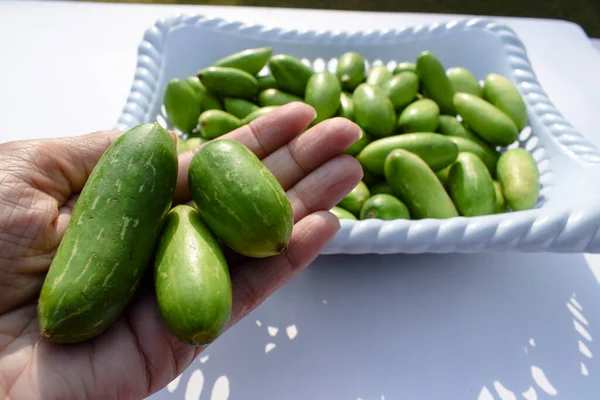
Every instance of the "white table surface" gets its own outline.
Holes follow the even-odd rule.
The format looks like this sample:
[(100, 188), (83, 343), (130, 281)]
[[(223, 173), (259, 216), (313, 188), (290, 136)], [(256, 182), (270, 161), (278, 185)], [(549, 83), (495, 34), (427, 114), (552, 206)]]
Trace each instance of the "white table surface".
[[(180, 379), (154, 397), (162, 398), (214, 398), (247, 399), (503, 399), (522, 398), (597, 399), (600, 392), (598, 339), (600, 335), (600, 256), (578, 254), (478, 254), (470, 255), (323, 256), (207, 350), (208, 359), (199, 359)], [(450, 20), (457, 16), (422, 14), (367, 13), (277, 9), (186, 6), (168, 6), (0, 1), (0, 115), (2, 123), (0, 142), (30, 138), (72, 135), (113, 127), (122, 109), (133, 78), (137, 47), (145, 30), (159, 17), (180, 13), (197, 13), (291, 28), (362, 30), (388, 28)], [(500, 18), (514, 29), (525, 44), (542, 86), (563, 115), (587, 137), (600, 146), (600, 112), (600, 54), (577, 25), (559, 21)], [(299, 332), (292, 341), (285, 330), (293, 324)], [(265, 355), (266, 343), (277, 345)]]

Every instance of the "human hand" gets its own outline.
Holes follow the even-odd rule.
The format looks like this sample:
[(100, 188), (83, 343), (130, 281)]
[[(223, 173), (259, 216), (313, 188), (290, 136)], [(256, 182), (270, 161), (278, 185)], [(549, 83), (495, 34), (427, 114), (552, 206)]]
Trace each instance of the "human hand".
[[(161, 320), (150, 279), (142, 285), (120, 318), (107, 330), (93, 339), (79, 344), (60, 345), (41, 338), (37, 321), (37, 299), (46, 272), (66, 228), (78, 194), (103, 153), (118, 136), (120, 132), (98, 132), (78, 137), (11, 142), (0, 144), (0, 398), (21, 399), (141, 399), (161, 389), (184, 370), (204, 348), (187, 346), (170, 333)], [(293, 103), (282, 107), (223, 137), (239, 141), (257, 154), (282, 184), (292, 205), (295, 223), (290, 244), (285, 254), (265, 259), (245, 259), (238, 256), (229, 259), (233, 293), (233, 309), (228, 327), (232, 326), (284, 283), (314, 260), (339, 229), (338, 219), (327, 211), (355, 186), (362, 177), (362, 169), (354, 158), (340, 154), (360, 137), (359, 127), (346, 119), (331, 119), (312, 127), (299, 136), (315, 117), (314, 109), (303, 103)], [(179, 155), (179, 172), (173, 205), (188, 202), (187, 168), (195, 150)]]

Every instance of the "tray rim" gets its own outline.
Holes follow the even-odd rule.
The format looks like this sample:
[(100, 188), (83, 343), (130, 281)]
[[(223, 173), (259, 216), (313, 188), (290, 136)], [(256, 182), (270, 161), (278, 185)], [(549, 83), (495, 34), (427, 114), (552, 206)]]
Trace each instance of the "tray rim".
[[(510, 78), (523, 95), (528, 111), (536, 115), (541, 125), (564, 152), (558, 157), (569, 157), (588, 167), (600, 167), (600, 150), (571, 125), (555, 107), (539, 83), (528, 57), (525, 46), (510, 27), (491, 18), (473, 17), (458, 18), (445, 22), (406, 26), (397, 29), (349, 30), (299, 30), (233, 20), (199, 14), (176, 14), (158, 20), (146, 30), (138, 48), (135, 74), (125, 105), (114, 129), (125, 130), (152, 119), (149, 112), (158, 91), (157, 85), (160, 78), (164, 46), (170, 32), (181, 27), (194, 27), (210, 29), (217, 33), (249, 35), (267, 40), (328, 44), (357, 43), (385, 43), (448, 33), (457, 30), (476, 30), (490, 32), (502, 41), (508, 64), (512, 73)], [(560, 210), (553, 209), (549, 212), (543, 208), (504, 214), (501, 219), (493, 215), (481, 217), (460, 217), (449, 220), (381, 221), (341, 221), (341, 229), (331, 243), (323, 250), (321, 254), (371, 254), (438, 252), (477, 252), (499, 250), (577, 252), (600, 252), (600, 207), (588, 204)], [(436, 239), (433, 244), (417, 243), (378, 246), (378, 242), (385, 242), (391, 236), (405, 235), (405, 240), (415, 236), (414, 231), (422, 230), (424, 225), (438, 239), (439, 230), (460, 233), (461, 237), (443, 245)], [(502, 226), (517, 233), (526, 230), (517, 237), (528, 239), (526, 246), (521, 239), (493, 244), (496, 234), (475, 242), (466, 238), (469, 229), (476, 225), (495, 226), (496, 233)], [(357, 236), (363, 236), (372, 246), (356, 246)], [(578, 212), (589, 216), (583, 221), (577, 217), (577, 224), (569, 223)], [(533, 229), (536, 222), (549, 219), (555, 222)], [(576, 239), (577, 232), (589, 232), (587, 240)], [(366, 238), (364, 230), (377, 234), (375, 240)], [(554, 231), (552, 238), (548, 237), (548, 230)], [(343, 236), (352, 239), (344, 241)]]

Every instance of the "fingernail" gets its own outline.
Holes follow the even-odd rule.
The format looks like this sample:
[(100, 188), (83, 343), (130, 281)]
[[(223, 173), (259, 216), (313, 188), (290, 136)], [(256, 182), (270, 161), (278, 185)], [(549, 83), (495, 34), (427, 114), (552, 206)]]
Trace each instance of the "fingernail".
[(176, 145), (178, 142), (178, 140), (179, 138), (176, 132), (171, 130), (168, 131), (171, 136), (173, 139)]
[(359, 140), (362, 136), (362, 129), (358, 124), (354, 123), (355, 127), (355, 141)]
[(310, 106), (310, 107), (312, 111), (313, 116), (311, 120), (312, 121), (314, 121), (315, 120), (317, 116), (317, 111), (313, 108), (315, 107)]

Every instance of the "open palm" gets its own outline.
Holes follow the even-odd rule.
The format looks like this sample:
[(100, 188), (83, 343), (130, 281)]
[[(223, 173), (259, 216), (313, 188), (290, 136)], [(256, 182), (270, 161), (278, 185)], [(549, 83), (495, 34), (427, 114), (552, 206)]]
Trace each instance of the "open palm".
[[(54, 344), (40, 337), (37, 322), (37, 298), (46, 272), (66, 228), (78, 195), (101, 155), (118, 136), (120, 132), (99, 132), (78, 137), (12, 142), (0, 145), (0, 398), (21, 399), (140, 399), (158, 391), (183, 371), (204, 348), (187, 346), (171, 334), (163, 323), (157, 307), (150, 276), (120, 318), (106, 331), (90, 341), (68, 345)], [(360, 166), (352, 157), (339, 155), (360, 136), (358, 127), (346, 119), (331, 119), (304, 131), (315, 116), (313, 108), (301, 103), (292, 103), (282, 107), (225, 136), (241, 142), (257, 154), (278, 179), (288, 194), (294, 213), (295, 224), (289, 248), (283, 255), (265, 259), (248, 259), (233, 257), (229, 260), (234, 302), (229, 326), (233, 325), (297, 272), (313, 261), (339, 228), (339, 222), (328, 210), (357, 184), (362, 174)], [(188, 202), (187, 169), (194, 151), (179, 155), (179, 173), (174, 204)]]

